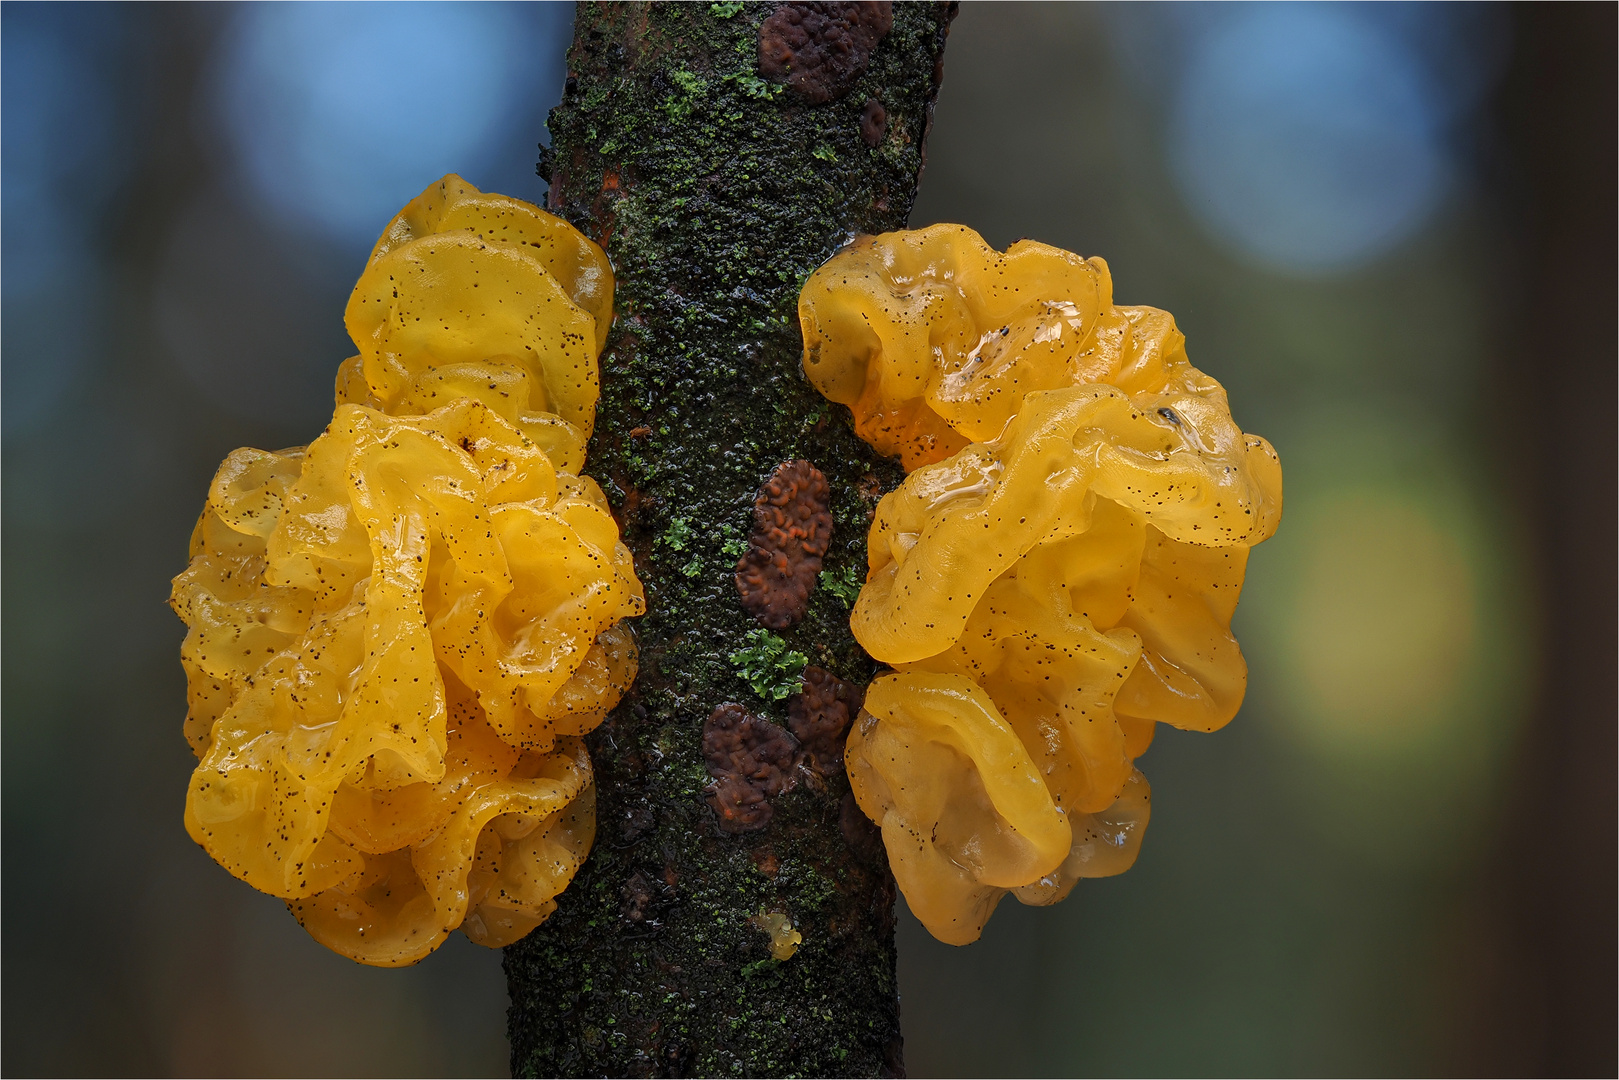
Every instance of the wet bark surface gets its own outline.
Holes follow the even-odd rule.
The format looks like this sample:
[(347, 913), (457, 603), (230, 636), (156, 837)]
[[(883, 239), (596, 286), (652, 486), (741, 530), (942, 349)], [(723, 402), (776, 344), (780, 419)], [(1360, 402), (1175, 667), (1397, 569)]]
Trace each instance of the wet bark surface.
[[(563, 102), (551, 115), (552, 142), (539, 166), (551, 184), (550, 206), (603, 245), (615, 267), (617, 320), (602, 359), (602, 398), (585, 468), (606, 490), (647, 591), (648, 613), (637, 622), (641, 672), (631, 692), (589, 740), (598, 791), (598, 830), (592, 855), (545, 925), (506, 951), (514, 1075), (901, 1075), (891, 876), (873, 828), (851, 805), (842, 770), (826, 767), (827, 748), (785, 744), (806, 665), (858, 687), (875, 668), (848, 631), (848, 610), (865, 567), (865, 532), (877, 500), (902, 474), (852, 435), (847, 411), (824, 402), (802, 375), (795, 300), (804, 277), (856, 234), (904, 228), (917, 189), (952, 6), (803, 3), (580, 4)], [(754, 530), (756, 498), (779, 465), (807, 460), (827, 479), (833, 531), (801, 619), (771, 631), (743, 607), (735, 579)], [(758, 720), (728, 725), (725, 762), (765, 762), (759, 778), (715, 776), (703, 732), (721, 705)], [(710, 794), (722, 783), (766, 794), (768, 809), (722, 819)], [(803, 941), (788, 959), (773, 955), (767, 915), (785, 915)]]

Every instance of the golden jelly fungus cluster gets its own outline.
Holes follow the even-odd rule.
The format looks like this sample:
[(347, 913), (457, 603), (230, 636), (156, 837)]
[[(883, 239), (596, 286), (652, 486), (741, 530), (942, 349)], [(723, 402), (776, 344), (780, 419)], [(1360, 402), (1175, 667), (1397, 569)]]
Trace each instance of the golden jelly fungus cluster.
[(186, 829), (222, 866), (260, 890), (283, 898), (314, 938), (354, 960), (387, 967), (417, 962), (457, 928), (489, 947), (512, 942), (543, 921), (589, 851), (595, 824), (591, 767), (579, 737), (598, 724), (635, 677), (637, 651), (623, 619), (644, 612), (642, 589), (599, 487), (577, 473), (596, 402), (596, 360), (610, 314), (611, 276), (601, 252), (567, 225), (521, 202), (481, 193), (452, 175), (409, 204), (379, 241), (349, 304), (348, 325), (363, 353), (342, 366), (333, 421), (311, 445), (275, 453), (238, 449), (220, 466), (192, 540), (190, 567), (175, 580), (170, 603), (190, 628), (181, 652), (189, 683), (185, 734), (200, 759), (187, 795)]
[(1149, 746), (1156, 722), (1210, 732), (1234, 717), (1246, 687), (1246, 666), (1229, 628), (1251, 547), (1275, 531), (1281, 508), (1281, 468), (1269, 444), (1236, 428), (1221, 385), (1191, 366), (1171, 316), (1155, 309), (1114, 306), (1106, 263), (1024, 240), (1000, 254), (964, 226), (940, 225), (859, 240), (813, 273), (799, 298), (807, 375), (824, 395), (851, 408), (857, 432), (882, 452), (901, 457), (909, 476), (879, 504), (868, 538), (869, 574), (850, 619), (854, 634), (871, 655), (894, 669), (871, 684), (845, 753), (851, 784), (860, 808), (881, 826), (892, 865), (912, 910), (938, 939), (957, 944), (973, 941), (1006, 891), (1028, 904), (1062, 899), (1080, 878), (1117, 874), (1132, 865), (1149, 815), (1149, 786), (1133, 763)]
[(598, 246), (564, 221), (520, 200), (484, 193), (452, 174), (413, 200), (392, 221), (376, 245), (347, 305), (344, 324), (361, 353), (342, 364), (337, 379), (337, 399), (394, 414), (424, 414), (464, 397), (479, 399), (540, 446), (560, 471), (579, 473), (599, 394), (598, 362), (612, 319), (613, 279), (609, 264)]

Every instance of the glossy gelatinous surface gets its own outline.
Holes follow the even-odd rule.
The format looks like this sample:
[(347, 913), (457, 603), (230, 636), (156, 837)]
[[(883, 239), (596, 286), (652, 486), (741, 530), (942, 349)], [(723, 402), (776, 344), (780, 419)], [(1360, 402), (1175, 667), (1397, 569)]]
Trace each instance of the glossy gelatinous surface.
[(338, 377), (338, 400), (370, 405), (390, 413), (424, 414), (465, 396), (479, 398), (545, 449), (559, 470), (579, 472), (599, 393), (598, 357), (612, 321), (612, 273), (602, 250), (564, 221), (519, 200), (482, 192), (452, 174), (416, 198), (391, 222), (376, 245), (347, 305), (344, 324), (361, 353), (343, 364)]
[(880, 502), (868, 536), (869, 574), (850, 619), (855, 636), (893, 671), (872, 683), (845, 755), (860, 808), (881, 825), (896, 877), (914, 912), (941, 941), (972, 942), (1005, 891), (1031, 904), (1061, 900), (1079, 878), (1119, 873), (1132, 864), (1149, 816), (1149, 790), (1133, 761), (1149, 746), (1155, 722), (1210, 732), (1233, 718), (1245, 692), (1246, 666), (1229, 628), (1251, 546), (1274, 532), (1281, 510), (1281, 468), (1269, 444), (1236, 428), (1220, 385), (1190, 365), (1172, 318), (1161, 310), (1115, 306), (1106, 263), (1023, 240), (1002, 255), (963, 226), (942, 225), (858, 240), (810, 276), (800, 299), (807, 374), (824, 394), (851, 407), (857, 431), (879, 449), (902, 457), (910, 475)]
[[(190, 567), (175, 579), (171, 603), (190, 629), (181, 652), (188, 679), (187, 737), (200, 759), (187, 795), (186, 829), (222, 866), (257, 888), (284, 898), (313, 937), (365, 964), (392, 966), (418, 961), (459, 925), (473, 939), (493, 947), (514, 941), (543, 920), (589, 850), (595, 827), (591, 769), (579, 737), (601, 720), (634, 678), (637, 652), (624, 620), (645, 610), (642, 590), (596, 483), (561, 467), (542, 439), (562, 426), (510, 410), (506, 384), (490, 377), (421, 412), (405, 397), (340, 391), (332, 422), (310, 446), (278, 452), (238, 449), (220, 466), (193, 537)], [(366, 274), (423, 240), (406, 235), (420, 220), (472, 230), (511, 218), (540, 238), (533, 207), (477, 192), (451, 176), (408, 207), (384, 236)], [(412, 314), (445, 326), (499, 291), (503, 279), (498, 265), (477, 272), (476, 285), (450, 271), (410, 296)], [(417, 340), (387, 361), (425, 385), (440, 369), (433, 348)], [(584, 315), (585, 355), (595, 370), (595, 315)], [(595, 303), (612, 289), (598, 280), (574, 291)], [(537, 347), (537, 371), (556, 354)]]
[(786, 961), (792, 957), (803, 942), (802, 934), (793, 927), (791, 917), (782, 912), (760, 913), (749, 918), (748, 922), (769, 936), (772, 959), (779, 961)]

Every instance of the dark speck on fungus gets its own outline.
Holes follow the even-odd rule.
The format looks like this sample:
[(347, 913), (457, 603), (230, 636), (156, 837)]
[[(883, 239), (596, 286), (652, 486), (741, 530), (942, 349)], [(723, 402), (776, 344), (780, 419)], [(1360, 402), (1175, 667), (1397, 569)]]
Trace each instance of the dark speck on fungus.
[(703, 752), (712, 780), (705, 797), (717, 815), (721, 829), (734, 834), (764, 828), (774, 812), (769, 800), (789, 790), (794, 785), (793, 766), (799, 749), (791, 734), (777, 725), (749, 713), (740, 704), (728, 703), (716, 707), (703, 728)]
[(891, 2), (792, 2), (782, 4), (761, 26), (759, 36), (759, 70), (767, 77), (787, 84), (797, 95), (810, 103), (821, 104), (844, 96), (864, 72), (874, 48), (892, 30), (893, 20)]
[(753, 530), (748, 548), (736, 566), (735, 581), (744, 609), (770, 630), (783, 630), (797, 623), (804, 615), (831, 538), (830, 490), (825, 476), (806, 460), (795, 460), (777, 467), (755, 499)]
[(800, 742), (810, 767), (825, 777), (843, 772), (844, 739), (851, 721), (858, 712), (862, 695), (859, 687), (843, 680), (823, 668), (811, 666), (805, 669), (802, 691), (789, 700), (789, 723), (792, 733)]

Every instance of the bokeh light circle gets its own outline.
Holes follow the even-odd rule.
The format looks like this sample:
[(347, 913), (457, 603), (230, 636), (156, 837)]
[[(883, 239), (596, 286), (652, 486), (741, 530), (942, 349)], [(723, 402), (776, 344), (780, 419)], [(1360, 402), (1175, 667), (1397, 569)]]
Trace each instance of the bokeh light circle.
[(1428, 76), (1421, 57), (1397, 35), (1345, 7), (1279, 4), (1248, 7), (1205, 31), (1193, 45), (1167, 127), (1168, 153), (1174, 178), (1191, 210), (1217, 237), (1261, 264), (1284, 273), (1311, 275), (1352, 269), (1390, 251), (1426, 223), (1450, 186), (1450, 168), (1442, 141), (1443, 95)]
[(9, 437), (36, 432), (64, 401), (103, 343), (105, 279), (92, 242), (95, 220), (129, 168), (120, 105), (113, 92), (97, 34), (77, 21), (78, 12), (43, 5), (8, 19), (2, 47), (5, 148), (0, 200), (4, 223), (3, 296), (7, 312), (0, 347), (4, 354), (3, 426)]
[(1301, 720), (1312, 725), (1314, 737), (1334, 744), (1403, 741), (1444, 718), (1454, 704), (1475, 645), (1476, 583), (1470, 553), (1452, 523), (1440, 520), (1423, 501), (1387, 488), (1367, 487), (1329, 493), (1302, 521), (1304, 551), (1286, 639), (1305, 707)]
[(504, 4), (244, 4), (219, 54), (218, 120), (251, 189), (280, 217), (311, 225), (341, 242), (369, 244), (394, 211), (440, 176), (451, 171), (474, 175), (496, 154), (516, 112), (529, 106), (551, 64), (525, 51), (527, 21), (520, 9)]

